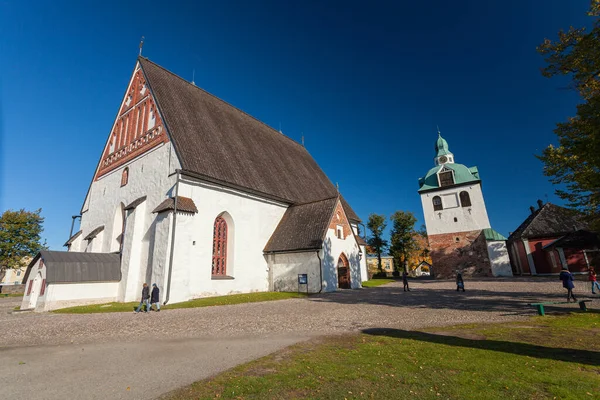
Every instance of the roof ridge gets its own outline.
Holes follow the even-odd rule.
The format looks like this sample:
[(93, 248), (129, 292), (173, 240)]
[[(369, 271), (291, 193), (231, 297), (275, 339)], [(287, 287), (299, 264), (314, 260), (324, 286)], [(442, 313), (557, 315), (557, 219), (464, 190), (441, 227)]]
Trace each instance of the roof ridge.
[(308, 151), (305, 146), (291, 138), (281, 132), (274, 129), (274, 128), (243, 110), (224, 100), (219, 97), (188, 81), (171, 71), (152, 61), (146, 57), (138, 56), (138, 60), (141, 59), (146, 61), (152, 64), (195, 88), (203, 92), (225, 104), (233, 108), (251, 118), (262, 124), (275, 133), (282, 136), (302, 148), (308, 153)]
[(327, 200), (336, 199), (340, 197), (339, 193), (338, 195), (329, 197), (323, 199), (317, 200), (312, 201), (303, 203), (295, 203), (290, 206), (291, 207), (307, 205), (315, 203), (322, 202)]

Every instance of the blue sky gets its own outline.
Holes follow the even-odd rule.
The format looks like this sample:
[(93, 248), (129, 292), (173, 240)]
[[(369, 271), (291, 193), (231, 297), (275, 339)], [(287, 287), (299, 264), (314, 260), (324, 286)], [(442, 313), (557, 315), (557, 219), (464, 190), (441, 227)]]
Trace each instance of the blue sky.
[(61, 249), (69, 234), (71, 216), (78, 213), (136, 61), (140, 36), (145, 35), (144, 55), (190, 81), (194, 69), (196, 84), (299, 141), (304, 134), (308, 150), (365, 221), (371, 212), (389, 215), (396, 210), (411, 210), (423, 222), (417, 182), (433, 165), (433, 148), (438, 124), (458, 163), (479, 167), (488, 211), (493, 228), (506, 235), (520, 224), (538, 198), (560, 204), (535, 155), (555, 141), (554, 125), (575, 113), (576, 95), (564, 89), (566, 81), (544, 79), (538, 69), (545, 64), (534, 48), (546, 37), (555, 38), (559, 29), (587, 24), (588, 0), (504, 1), (448, 0), (340, 3), (300, 2), (293, 5), (278, 1), (168, 2), (140, 1), (0, 1), (0, 155), (0, 209), (43, 209), (45, 236), (51, 249)]

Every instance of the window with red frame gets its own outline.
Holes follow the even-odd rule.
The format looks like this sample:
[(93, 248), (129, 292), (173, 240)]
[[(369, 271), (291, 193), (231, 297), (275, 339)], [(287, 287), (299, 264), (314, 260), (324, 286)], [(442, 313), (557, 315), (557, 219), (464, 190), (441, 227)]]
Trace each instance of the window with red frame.
[(227, 254), (227, 238), (228, 230), (226, 221), (220, 216), (215, 219), (213, 234), (213, 246), (212, 269), (212, 275), (221, 276), (226, 276)]
[(128, 172), (129, 170), (127, 166), (123, 171), (122, 173), (121, 186), (123, 186), (127, 185), (128, 181)]

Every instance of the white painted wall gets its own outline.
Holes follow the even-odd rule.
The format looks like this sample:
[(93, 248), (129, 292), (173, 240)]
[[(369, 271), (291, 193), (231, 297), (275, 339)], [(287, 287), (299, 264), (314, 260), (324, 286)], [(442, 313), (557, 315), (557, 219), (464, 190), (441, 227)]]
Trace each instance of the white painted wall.
[(367, 263), (366, 261), (367, 259), (366, 246), (362, 245), (364, 246), (360, 246), (360, 249), (362, 253), (362, 257), (360, 260), (360, 266), (361, 282), (365, 282), (369, 279)]
[(513, 276), (508, 252), (507, 247), (505, 241), (487, 241), (487, 247), (493, 276)]
[(19, 269), (8, 269), (5, 271), (5, 275), (0, 282), (0, 284), (4, 285), (8, 285), (21, 284), (25, 274), (27, 267), (23, 267)]
[[(421, 194), (421, 198), (427, 232), (430, 235), (479, 230), (491, 227), (487, 213), (480, 183), (474, 184), (433, 191)], [(460, 207), (459, 193), (463, 191), (468, 191), (471, 202), (471, 207)], [(439, 211), (434, 211), (432, 199), (436, 196), (441, 196), (444, 209)]]
[[(268, 257), (272, 257), (272, 262), (269, 267), (272, 268), (273, 291), (291, 292), (298, 291), (298, 274), (308, 274), (308, 287), (309, 293), (317, 293), (321, 287), (319, 282), (320, 278), (320, 263), (316, 251), (311, 252), (291, 253), (269, 255)], [(300, 292), (306, 292), (306, 285), (300, 285)], [(323, 250), (319, 250), (319, 255), (322, 259)]]
[(60, 308), (91, 304), (98, 304), (117, 301), (117, 295), (119, 282), (99, 282), (97, 283), (63, 283), (65, 284), (53, 283), (49, 284), (46, 290), (45, 301), (42, 305), (38, 301), (38, 306), (35, 311), (48, 311)]
[(82, 247), (84, 243), (83, 238), (84, 238), (84, 234), (81, 234), (72, 242), (68, 249), (68, 251), (78, 252), (82, 252), (85, 248), (86, 247)]
[[(174, 261), (171, 282), (170, 302), (179, 302), (198, 297), (262, 291), (268, 291), (268, 264), (263, 252), (264, 247), (287, 209), (287, 205), (263, 199), (215, 185), (194, 181), (186, 178), (180, 183), (179, 195), (193, 199), (199, 211), (196, 215), (178, 213), (176, 224)], [(212, 279), (212, 261), (213, 229), (215, 218), (226, 212), (231, 218), (228, 227), (228, 238), (233, 254), (228, 256), (227, 274), (234, 279)], [(160, 295), (164, 297), (166, 289), (163, 284)], [(159, 279), (153, 271), (151, 280), (155, 281)]]
[(353, 235), (349, 235), (344, 239), (338, 239), (334, 229), (328, 229), (323, 246), (323, 277), (324, 281), (323, 286), (323, 292), (336, 291), (338, 287), (337, 267), (338, 261), (343, 252), (349, 261), (351, 274), (351, 289), (362, 288), (361, 270), (359, 252), (359, 247)]
[(124, 236), (121, 266), (122, 278), (119, 287), (119, 292), (118, 297), (119, 301), (133, 301), (138, 298), (137, 293), (143, 283), (140, 280), (142, 271), (146, 269), (146, 263), (143, 269), (141, 264), (142, 254), (142, 248), (144, 244), (144, 232), (143, 230), (146, 225), (147, 211), (147, 201), (145, 201), (134, 209), (127, 211)]

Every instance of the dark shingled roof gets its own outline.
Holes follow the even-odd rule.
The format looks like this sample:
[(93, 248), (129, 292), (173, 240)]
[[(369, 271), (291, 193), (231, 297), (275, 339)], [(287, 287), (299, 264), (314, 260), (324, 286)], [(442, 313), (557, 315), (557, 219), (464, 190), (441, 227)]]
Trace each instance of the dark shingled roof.
[(217, 181), (230, 184), (298, 204), (311, 202), (335, 197), (338, 191), (303, 146), (242, 111), (177, 76), (145, 58), (140, 57), (139, 61), (159, 108), (183, 169)]
[(544, 249), (560, 247), (565, 248), (574, 248), (593, 247), (600, 246), (600, 239), (599, 235), (593, 232), (585, 230), (577, 230), (579, 231), (572, 232), (560, 238), (545, 246), (544, 245)]
[(95, 238), (98, 234), (104, 230), (104, 225), (101, 225), (90, 232), (84, 239), (85, 240), (89, 240)]
[(317, 250), (321, 248), (332, 215), (336, 206), (338, 198), (335, 197), (310, 203), (292, 206), (287, 209), (275, 231), (264, 249), (266, 253), (295, 251), (304, 250)]
[[(181, 196), (177, 196), (177, 211), (180, 212), (197, 213), (198, 210), (194, 202), (191, 198)], [(166, 211), (174, 210), (174, 198), (168, 198), (156, 207), (152, 212), (154, 213), (158, 213)]]
[(23, 281), (26, 282), (31, 270), (40, 257), (43, 259), (46, 270), (46, 283), (70, 283), (93, 282), (118, 282), (121, 278), (121, 271), (120, 258), (119, 254), (111, 253), (92, 253), (72, 252), (50, 251), (42, 250), (31, 262), (29, 265)]
[(356, 222), (360, 223), (362, 221), (361, 220), (343, 196), (340, 196), (341, 203), (344, 210), (348, 219), (352, 222)]
[(72, 244), (74, 240), (78, 238), (82, 233), (82, 230), (80, 230), (72, 236), (68, 240), (63, 246), (68, 246)]
[(525, 219), (525, 221), (509, 236), (509, 240), (521, 238), (529, 238), (544, 237), (561, 236), (580, 229), (585, 229), (586, 225), (579, 220), (579, 215), (571, 210), (549, 203), (545, 203), (542, 207), (537, 209)]
[(368, 243), (361, 237), (357, 235), (356, 236), (357, 241), (360, 246), (368, 246)]
[(144, 202), (147, 198), (147, 196), (143, 196), (135, 200), (125, 207), (125, 210), (135, 209), (138, 206)]

